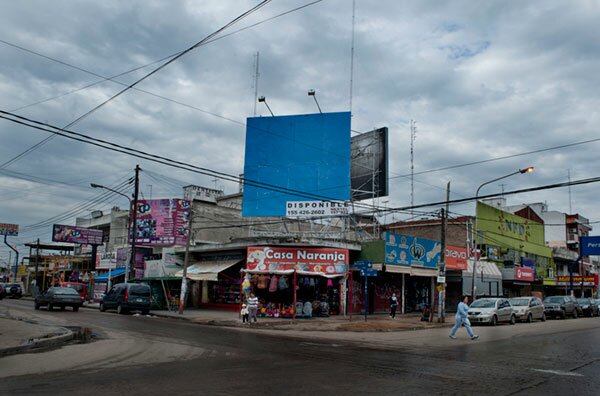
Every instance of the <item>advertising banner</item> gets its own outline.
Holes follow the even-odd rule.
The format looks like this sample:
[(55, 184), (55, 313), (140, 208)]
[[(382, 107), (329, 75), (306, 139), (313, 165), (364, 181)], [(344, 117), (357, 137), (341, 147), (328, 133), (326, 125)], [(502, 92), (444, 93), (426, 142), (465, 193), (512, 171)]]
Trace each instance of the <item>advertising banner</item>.
[(431, 240), (404, 235), (384, 232), (385, 244), (385, 264), (407, 266), (421, 267), (437, 269), (441, 250), (441, 246), (440, 242)]
[(507, 247), (511, 249), (535, 254), (539, 256), (552, 258), (552, 249), (545, 245), (545, 241), (544, 224), (533, 221), (511, 213), (500, 210), (492, 206), (477, 201), (477, 233), (483, 235), (483, 241), (478, 240), (478, 244), (482, 244)]
[(307, 199), (339, 200), (346, 201), (350, 200), (351, 172), (351, 112), (337, 112), (267, 117), (251, 117), (247, 119), (244, 164), (244, 178), (250, 182), (244, 184), (243, 191), (242, 216), (286, 216), (286, 202)]
[(187, 244), (188, 226), (190, 211), (190, 201), (179, 199), (159, 199), (155, 200), (139, 200), (137, 206), (137, 215), (135, 231), (136, 237), (136, 244), (144, 246), (170, 246), (177, 245), (181, 246)]
[(535, 280), (535, 274), (533, 269), (532, 268), (522, 267), (516, 267), (514, 268), (515, 280), (521, 281), (532, 282), (536, 281)]
[(332, 276), (343, 275), (349, 270), (349, 250), (345, 249), (325, 248), (297, 248), (260, 246), (260, 247), (247, 247), (247, 256), (246, 269), (252, 271), (276, 272), (281, 271), (286, 271), (293, 272), (294, 270), (301, 274), (328, 275)]
[(464, 247), (459, 247), (447, 245), (446, 247), (445, 258), (445, 265), (446, 269), (461, 270), (467, 270), (467, 264), (468, 260), (467, 249)]
[(19, 226), (16, 224), (14, 224), (0, 223), (0, 235), (13, 236), (18, 236), (18, 232)]
[(101, 230), (64, 225), (54, 224), (53, 227), (52, 241), (59, 242), (63, 242), (80, 244), (101, 245), (103, 242), (103, 231)]
[(580, 239), (580, 252), (581, 256), (585, 256), (600, 255), (600, 236), (582, 236)]
[[(587, 276), (581, 277), (583, 276), (573, 276), (573, 285), (581, 285), (582, 281), (584, 286), (598, 286), (598, 274), (593, 275)], [(570, 286), (570, 275), (565, 275), (563, 276), (558, 276), (556, 284), (558, 286)]]
[(349, 211), (349, 201), (288, 201), (286, 204), (286, 217), (300, 217), (323, 216), (348, 215)]

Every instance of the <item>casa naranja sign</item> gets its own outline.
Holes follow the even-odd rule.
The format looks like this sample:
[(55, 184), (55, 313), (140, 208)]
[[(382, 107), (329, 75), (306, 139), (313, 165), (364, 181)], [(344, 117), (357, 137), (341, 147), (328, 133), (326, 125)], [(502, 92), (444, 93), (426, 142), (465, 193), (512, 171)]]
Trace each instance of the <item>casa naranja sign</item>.
[(349, 249), (323, 248), (278, 247), (266, 246), (255, 246), (247, 248), (247, 252), (246, 269), (253, 272), (296, 272), (302, 274), (329, 275), (343, 275), (348, 271), (349, 257)]

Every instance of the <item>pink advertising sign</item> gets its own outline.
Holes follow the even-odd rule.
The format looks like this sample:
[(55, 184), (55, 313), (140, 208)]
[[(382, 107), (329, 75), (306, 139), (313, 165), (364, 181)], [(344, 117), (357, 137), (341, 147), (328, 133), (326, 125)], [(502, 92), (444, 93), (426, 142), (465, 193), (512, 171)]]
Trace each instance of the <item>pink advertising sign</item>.
[(349, 251), (346, 249), (322, 248), (301, 248), (261, 246), (259, 247), (247, 247), (247, 260), (246, 269), (252, 271), (270, 272), (287, 271), (295, 271), (302, 274), (339, 275), (345, 274), (348, 270)]
[(137, 204), (137, 215), (135, 231), (137, 245), (156, 246), (162, 246), (185, 245), (187, 241), (188, 230), (187, 230), (190, 212), (190, 201), (179, 199), (158, 199), (156, 200), (140, 200)]

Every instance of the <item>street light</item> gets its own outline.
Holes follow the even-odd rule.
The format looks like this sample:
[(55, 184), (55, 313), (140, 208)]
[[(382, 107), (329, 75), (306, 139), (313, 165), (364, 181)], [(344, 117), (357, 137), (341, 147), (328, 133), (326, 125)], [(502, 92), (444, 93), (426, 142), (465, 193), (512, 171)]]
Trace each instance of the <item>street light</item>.
[(266, 100), (265, 96), (261, 96), (258, 98), (258, 102), (260, 102), (264, 103), (273, 117), (274, 117), (274, 115), (269, 106)]
[(322, 112), (319, 104), (316, 98), (316, 93), (314, 89), (310, 89), (308, 92), (308, 96), (312, 96), (317, 106), (320, 113), (322, 114)]
[[(131, 244), (131, 253), (125, 274), (125, 283), (127, 283), (129, 279), (129, 274), (134, 263), (135, 257), (135, 225), (132, 220), (132, 205), (131, 199), (126, 194), (105, 186), (93, 183), (89, 183), (92, 188), (99, 188), (107, 190), (119, 195), (123, 196), (128, 199), (129, 203), (129, 214), (130, 226), (127, 232), (132, 235)], [(110, 285), (110, 278), (108, 281)], [(133, 229), (133, 232), (130, 231)]]
[(475, 214), (474, 227), (473, 250), (474, 258), (473, 263), (471, 295), (473, 300), (475, 300), (475, 277), (477, 265), (478, 258), (477, 257), (477, 241), (478, 237), (477, 226), (477, 212), (478, 196), (481, 189), (483, 187), (494, 182), (513, 176), (519, 174), (531, 173), (534, 169), (534, 167), (527, 167), (508, 174), (492, 180), (486, 182), (480, 185), (476, 191), (476, 197), (475, 195), (476, 203)]

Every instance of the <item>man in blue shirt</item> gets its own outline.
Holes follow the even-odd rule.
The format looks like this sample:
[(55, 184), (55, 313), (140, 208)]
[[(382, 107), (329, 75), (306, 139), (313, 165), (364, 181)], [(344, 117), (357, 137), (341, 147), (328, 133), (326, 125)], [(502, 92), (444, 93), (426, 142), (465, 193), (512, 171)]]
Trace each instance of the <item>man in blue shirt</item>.
[(476, 340), (479, 336), (474, 334), (471, 328), (470, 323), (468, 319), (468, 314), (469, 306), (467, 305), (469, 296), (464, 296), (463, 301), (459, 303), (455, 317), (455, 324), (453, 327), (449, 336), (450, 338), (455, 339), (456, 337), (456, 333), (462, 324), (464, 325), (468, 333), (472, 340)]

